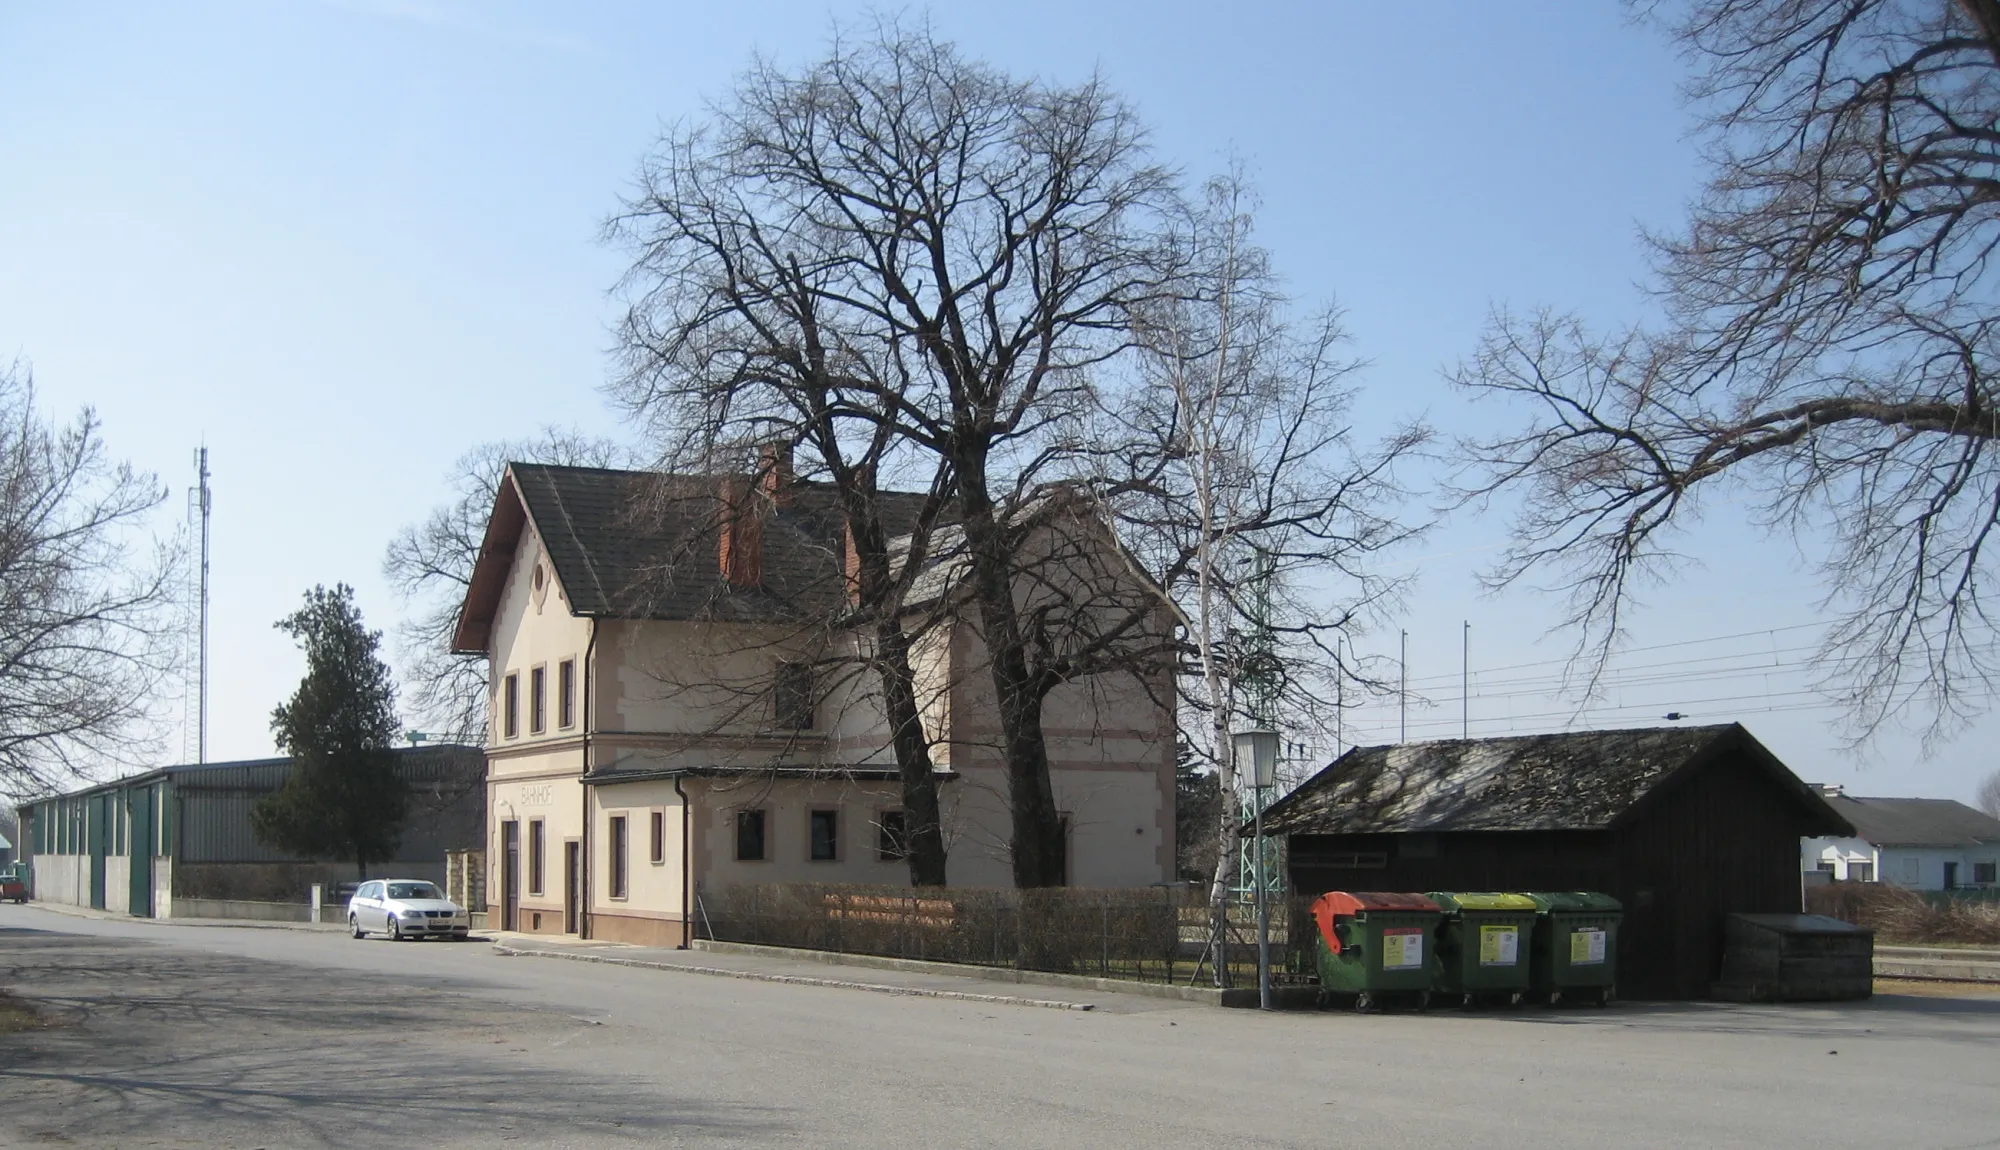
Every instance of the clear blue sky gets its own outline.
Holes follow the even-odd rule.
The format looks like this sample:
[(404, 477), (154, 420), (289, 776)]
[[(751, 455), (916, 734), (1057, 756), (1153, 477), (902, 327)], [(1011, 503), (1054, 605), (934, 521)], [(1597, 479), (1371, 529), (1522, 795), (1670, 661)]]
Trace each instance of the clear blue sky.
[[(468, 446), (558, 423), (616, 432), (600, 394), (619, 257), (594, 236), (662, 122), (697, 116), (755, 51), (794, 62), (821, 50), (831, 21), (865, 11), (845, 4), (529, 5), (422, 0), (88, 4), (14, 1), (0, 8), (0, 352), (32, 360), (45, 402), (60, 414), (95, 405), (114, 450), (184, 488), (194, 445), (210, 445), (215, 475), (213, 757), (268, 753), (268, 715), (301, 673), (300, 659), (271, 625), (314, 582), (353, 582), (373, 624), (390, 627), (399, 607), (378, 576), (386, 540), (440, 499), (448, 466)], [(1303, 297), (1340, 296), (1369, 371), (1366, 420), (1421, 413), (1452, 429), (1477, 425), (1440, 380), (1440, 368), (1470, 350), (1490, 304), (1553, 305), (1611, 324), (1637, 315), (1645, 266), (1637, 229), (1672, 226), (1698, 178), (1676, 89), (1681, 67), (1660, 36), (1610, 5), (1082, 3), (936, 4), (934, 24), (975, 53), (1011, 71), (1074, 79), (1098, 68), (1142, 109), (1162, 158), (1198, 173), (1234, 150), (1249, 159), (1263, 189), (1262, 235)], [(1741, 718), (1806, 777), (1847, 782), (1862, 792), (1965, 796), (1994, 761), (1992, 722), (1922, 762), (1911, 739), (1891, 736), (1860, 760), (1840, 753), (1826, 709), (1802, 709), (1794, 654), (1817, 591), (1790, 544), (1729, 523), (1726, 509), (1683, 543), (1703, 564), (1650, 596), (1632, 637), (1638, 647), (1734, 634), (1735, 640), (1628, 655), (1629, 665), (1719, 654), (1772, 661), (1768, 676), (1624, 687), (1609, 722), (1677, 708), (1704, 722)], [(1410, 628), (1412, 676), (1435, 704), (1412, 709), (1413, 734), (1457, 734), (1460, 620), (1473, 622), (1474, 733), (1562, 726), (1557, 706), (1506, 690), (1504, 666), (1560, 657), (1563, 638), (1542, 639), (1554, 606), (1528, 593), (1481, 600), (1470, 577), (1500, 537), (1493, 520), (1456, 519), (1426, 552), (1406, 617), (1369, 638), (1374, 651), (1394, 655), (1399, 626)], [(1364, 717), (1371, 740), (1396, 734), (1390, 707)]]

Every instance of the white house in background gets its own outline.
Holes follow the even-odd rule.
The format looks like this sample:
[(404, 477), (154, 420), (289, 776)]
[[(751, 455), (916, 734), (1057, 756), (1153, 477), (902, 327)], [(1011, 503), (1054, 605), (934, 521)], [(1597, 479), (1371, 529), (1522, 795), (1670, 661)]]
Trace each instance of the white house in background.
[(1809, 838), (1801, 840), (1801, 870), (1838, 880), (1887, 882), (1917, 890), (1943, 890), (2000, 885), (2000, 821), (1955, 800), (1847, 796), (1840, 785), (1820, 786), (1829, 803), (1859, 831), (1853, 838)]

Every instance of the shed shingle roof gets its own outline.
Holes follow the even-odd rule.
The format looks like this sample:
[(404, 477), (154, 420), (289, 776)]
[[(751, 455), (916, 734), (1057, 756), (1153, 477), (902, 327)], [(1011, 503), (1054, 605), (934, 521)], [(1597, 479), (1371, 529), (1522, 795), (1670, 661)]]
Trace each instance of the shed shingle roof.
[(1826, 815), (1826, 826), (1842, 825), (1811, 788), (1798, 780), (1738, 724), (1575, 732), (1491, 739), (1453, 740), (1355, 748), (1267, 810), (1266, 829), (1281, 834), (1320, 834), (1491, 831), (1602, 830), (1614, 824), (1680, 771), (1735, 743), (1770, 770), (1780, 773), (1802, 803)]
[(1837, 795), (1828, 797), (1829, 804), (1853, 824), (1859, 837), (1877, 846), (1969, 846), (2000, 843), (2000, 820), (1955, 800), (1916, 798), (1886, 798)]

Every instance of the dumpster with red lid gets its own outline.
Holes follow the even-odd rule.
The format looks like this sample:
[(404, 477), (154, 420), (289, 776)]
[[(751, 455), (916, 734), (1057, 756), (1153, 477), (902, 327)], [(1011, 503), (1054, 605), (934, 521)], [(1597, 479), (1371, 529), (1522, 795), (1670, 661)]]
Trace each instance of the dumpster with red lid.
[(1397, 892), (1335, 892), (1321, 896), (1312, 906), (1313, 917), (1319, 928), (1317, 946), (1323, 1003), (1337, 998), (1351, 999), (1357, 1009), (1366, 1011), (1388, 999), (1401, 999), (1425, 1005), (1440, 969), (1436, 953), (1436, 932), (1443, 915), (1438, 904), (1421, 894)]

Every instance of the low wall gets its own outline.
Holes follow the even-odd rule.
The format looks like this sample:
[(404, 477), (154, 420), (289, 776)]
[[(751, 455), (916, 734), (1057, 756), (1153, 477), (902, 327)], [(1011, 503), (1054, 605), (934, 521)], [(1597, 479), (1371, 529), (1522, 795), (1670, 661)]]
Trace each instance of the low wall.
[[(172, 905), (172, 918), (217, 918), (267, 921), (310, 922), (310, 904), (238, 900), (203, 899), (176, 897)], [(340, 921), (338, 916), (327, 921)]]
[[(352, 863), (200, 863), (177, 861), (173, 874), (173, 895), (176, 902), (184, 899), (286, 903), (307, 903), (311, 885), (320, 883), (330, 896), (338, 884), (358, 882)], [(370, 878), (402, 878), (423, 880), (443, 885), (446, 865), (441, 861), (426, 863), (396, 863), (370, 867)], [(184, 912), (175, 912), (183, 917), (194, 917)]]

